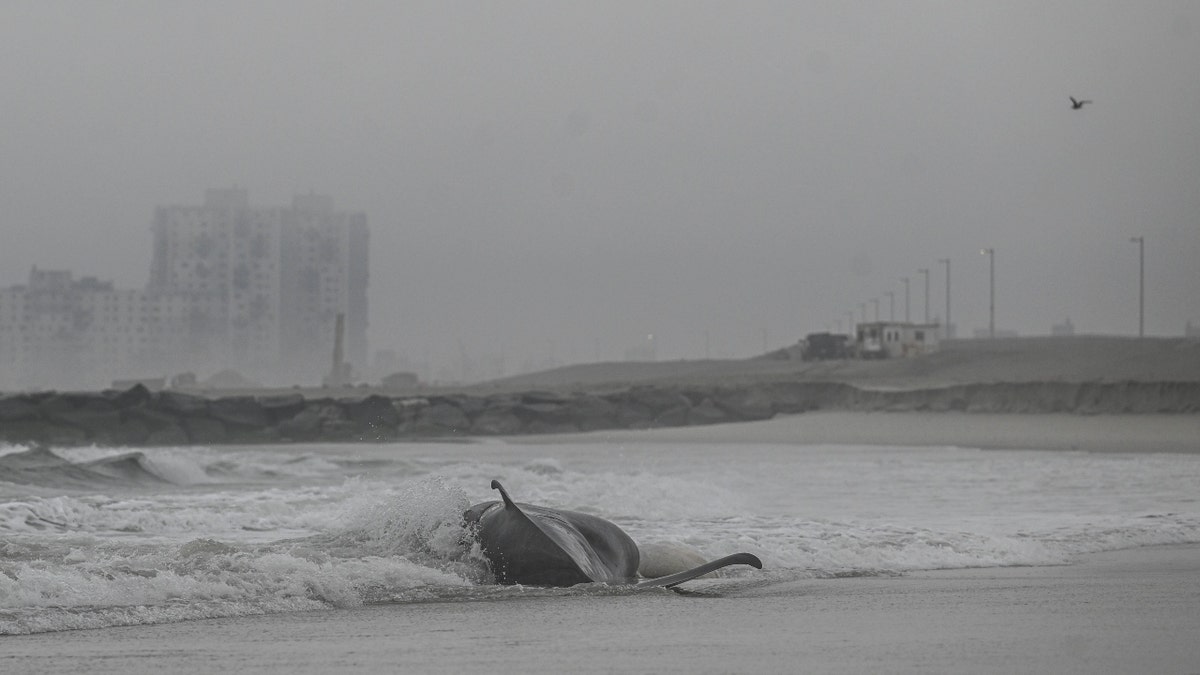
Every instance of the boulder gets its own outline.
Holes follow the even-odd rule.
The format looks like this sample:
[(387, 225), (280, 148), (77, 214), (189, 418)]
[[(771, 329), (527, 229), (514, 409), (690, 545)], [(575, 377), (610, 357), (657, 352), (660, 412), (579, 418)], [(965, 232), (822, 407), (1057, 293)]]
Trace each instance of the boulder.
[(296, 441), (316, 440), (328, 430), (343, 429), (351, 425), (342, 408), (326, 398), (307, 402), (306, 406), (292, 418), (281, 422), (276, 427), (280, 435), (285, 439)]
[(38, 413), (38, 407), (27, 398), (22, 396), (9, 396), (0, 398), (0, 424), (10, 423), (22, 420), (27, 420), (37, 417)]
[(614, 403), (616, 410), (614, 421), (617, 428), (644, 429), (654, 426), (654, 413), (650, 408), (635, 402), (618, 399)]
[(345, 402), (342, 405), (347, 417), (357, 423), (371, 429), (388, 429), (395, 430), (401, 422), (401, 416), (390, 399), (377, 395), (372, 395), (363, 399)]
[(118, 430), (122, 427), (123, 417), (119, 410), (99, 411), (90, 411), (77, 409), (68, 413), (60, 413), (58, 421), (83, 430), (89, 439), (97, 443), (109, 445), (118, 444), (115, 439), (122, 434)]
[(49, 424), (40, 424), (37, 434), (37, 441), (54, 446), (76, 446), (83, 445), (89, 441), (86, 432), (79, 428)]
[(752, 421), (769, 419), (774, 416), (775, 412), (773, 399), (769, 392), (757, 387), (748, 387), (739, 389), (716, 391), (712, 393), (712, 400), (715, 405), (723, 410), (735, 420)]
[(572, 397), (567, 395), (548, 391), (531, 391), (520, 394), (520, 403), (533, 405), (538, 404), (554, 404), (561, 405), (569, 403)]
[(258, 403), (269, 417), (271, 424), (277, 424), (283, 420), (290, 419), (304, 409), (306, 399), (300, 394), (282, 394), (278, 395), (261, 396), (256, 399)]
[(730, 415), (724, 410), (715, 404), (711, 398), (705, 398), (697, 405), (692, 407), (688, 412), (688, 424), (693, 425), (702, 425), (722, 423), (732, 421)]
[(511, 435), (521, 433), (523, 426), (522, 421), (512, 411), (510, 407), (497, 407), (485, 410), (472, 421), (470, 429), (472, 434), (481, 435)]
[(276, 443), (283, 440), (281, 435), (277, 428), (269, 426), (260, 428), (230, 427), (227, 428), (227, 441), (231, 443), (259, 444), (268, 443)]
[(658, 416), (667, 411), (682, 407), (687, 408), (691, 406), (691, 401), (678, 390), (670, 388), (651, 386), (633, 387), (621, 396), (624, 401), (642, 406), (650, 410), (654, 416)]
[(164, 411), (143, 404), (122, 410), (122, 414), (126, 420), (136, 420), (144, 424), (152, 431), (171, 426), (178, 426), (179, 417)]
[[(48, 443), (47, 436), (50, 426), (43, 420), (36, 418), (26, 418), (17, 420), (0, 423), (0, 440), (12, 443)], [(82, 435), (81, 431), (77, 430)]]
[(580, 430), (587, 431), (613, 428), (616, 423), (618, 406), (607, 400), (598, 396), (585, 394), (573, 398), (568, 404), (573, 421)]
[(144, 405), (150, 401), (153, 397), (152, 393), (140, 382), (123, 391), (112, 391), (108, 397), (111, 402), (118, 408), (129, 408), (135, 406)]
[(245, 396), (219, 398), (208, 403), (208, 414), (211, 418), (223, 423), (228, 427), (235, 427), (245, 429), (261, 429), (270, 425), (271, 421), (267, 412), (254, 397)]
[(469, 418), (473, 418), (482, 413), (490, 407), (491, 403), (488, 399), (482, 397), (465, 395), (456, 395), (445, 397), (435, 397), (429, 402), (433, 403), (444, 402), (453, 405), (458, 408)]
[(553, 427), (565, 426), (567, 425), (574, 426), (573, 412), (570, 407), (562, 403), (522, 403), (512, 407), (512, 412), (527, 425), (536, 423)]
[(143, 422), (137, 419), (123, 417), (119, 417), (119, 423), (114, 426), (98, 429), (90, 432), (91, 440), (98, 444), (120, 446), (139, 446), (145, 444), (151, 433), (149, 427)]
[(154, 407), (168, 413), (180, 416), (197, 416), (206, 414), (208, 407), (208, 401), (203, 397), (171, 391), (161, 391), (156, 395)]
[(194, 444), (220, 444), (228, 441), (225, 425), (218, 420), (202, 417), (190, 417), (184, 419), (182, 425), (190, 442)]
[(151, 431), (145, 441), (147, 445), (160, 446), (174, 446), (187, 445), (189, 442), (188, 433), (178, 424), (173, 423), (168, 426), (160, 427)]
[(669, 409), (659, 414), (654, 420), (654, 425), (662, 427), (675, 427), (688, 425), (691, 405), (681, 405)]
[(457, 406), (443, 402), (437, 402), (421, 409), (413, 425), (413, 432), (420, 434), (442, 434), (446, 433), (465, 434), (469, 429), (471, 425), (469, 418)]
[(38, 412), (41, 417), (50, 420), (59, 421), (71, 415), (78, 406), (79, 401), (77, 396), (55, 392), (51, 392), (48, 396), (41, 398), (37, 404)]

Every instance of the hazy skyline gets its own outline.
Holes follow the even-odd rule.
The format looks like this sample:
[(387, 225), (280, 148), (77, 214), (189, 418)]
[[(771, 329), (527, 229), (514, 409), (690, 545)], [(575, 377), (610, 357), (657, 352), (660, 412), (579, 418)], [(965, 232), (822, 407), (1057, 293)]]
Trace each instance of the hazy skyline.
[[(903, 276), (912, 279), (911, 315), (920, 319), (925, 298), (920, 268), (931, 269), (931, 315), (944, 315), (944, 257), (952, 259), (953, 317), (961, 336), (988, 325), (988, 261), (979, 249), (996, 249), (996, 328), (1043, 335), (1068, 316), (1081, 333), (1138, 334), (1137, 247), (1129, 237), (1146, 237), (1146, 335), (1180, 335), (1200, 314), (1200, 8), (1189, 2), (600, 3), (10, 2), (0, 5), (0, 73), (5, 103), (0, 125), (0, 287), (24, 283), (30, 267), (63, 268), (141, 288), (147, 281), (154, 207), (201, 202), (206, 187), (244, 186), (254, 205), (282, 205), (309, 189), (332, 196), (339, 209), (367, 212), (371, 229), (370, 346), (447, 367), (468, 356), (505, 355), (509, 372), (528, 364), (616, 359), (654, 333), (659, 359), (753, 355), (829, 327), (877, 296), (886, 319), (889, 290), (903, 313)], [(1073, 111), (1068, 96), (1095, 101)]]

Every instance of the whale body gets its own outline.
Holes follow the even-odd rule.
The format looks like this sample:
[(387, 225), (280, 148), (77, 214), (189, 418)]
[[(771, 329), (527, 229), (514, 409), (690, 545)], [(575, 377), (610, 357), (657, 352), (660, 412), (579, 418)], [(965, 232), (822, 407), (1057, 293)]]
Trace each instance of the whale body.
[(585, 583), (671, 587), (729, 565), (743, 564), (762, 569), (761, 561), (750, 553), (740, 553), (724, 557), (682, 572), (652, 579), (640, 579), (638, 575), (640, 556), (636, 543), (614, 523), (589, 514), (515, 503), (499, 481), (493, 480), (490, 487), (499, 491), (502, 499), (475, 505), (463, 514), (464, 523), (472, 530), (490, 564), (496, 583), (562, 587)]

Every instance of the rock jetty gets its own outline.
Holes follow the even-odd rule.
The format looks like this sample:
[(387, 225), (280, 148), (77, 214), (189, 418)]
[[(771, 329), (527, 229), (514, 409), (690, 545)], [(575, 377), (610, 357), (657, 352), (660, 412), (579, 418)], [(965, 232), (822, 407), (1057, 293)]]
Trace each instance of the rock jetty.
[(969, 384), (910, 389), (868, 388), (840, 382), (766, 382), (731, 386), (641, 385), (606, 393), (538, 391), (484, 395), (460, 394), (397, 397), (376, 394), (343, 398), (307, 398), (299, 393), (211, 398), (175, 391), (151, 392), (139, 384), (127, 390), (92, 393), (44, 392), (0, 396), (0, 441), (23, 444), (141, 446), (310, 442), (368, 442), (687, 426), (759, 420), (816, 410), (1108, 414), (1200, 414), (1200, 382), (1122, 382), (1016, 382)]

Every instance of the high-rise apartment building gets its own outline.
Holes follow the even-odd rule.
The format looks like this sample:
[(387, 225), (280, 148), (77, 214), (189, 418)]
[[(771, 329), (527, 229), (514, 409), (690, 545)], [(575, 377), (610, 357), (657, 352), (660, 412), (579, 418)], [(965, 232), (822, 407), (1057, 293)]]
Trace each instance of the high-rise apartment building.
[(346, 361), (361, 369), (366, 365), (368, 232), (365, 214), (336, 211), (331, 197), (312, 194), (297, 196), (290, 207), (252, 208), (245, 189), (208, 189), (203, 206), (159, 207), (154, 222), (154, 256), (148, 290), (185, 296), (189, 303), (189, 333), (210, 360), (224, 361), (227, 367), (267, 380), (280, 380), (270, 375), (283, 372), (289, 382), (317, 380), (329, 370), (338, 313), (346, 315)]
[(335, 211), (331, 198), (312, 194), (297, 197), (290, 207), (251, 207), (246, 189), (207, 190), (203, 205), (156, 208), (152, 230), (154, 241), (149, 282), (144, 290), (119, 290), (93, 278), (73, 279), (69, 271), (32, 270), (28, 285), (0, 289), (0, 389), (76, 386), (103, 387), (116, 378), (168, 376), (185, 371), (211, 374), (228, 368), (268, 384), (316, 384), (330, 369), (338, 314), (345, 315), (345, 358), (353, 368), (366, 367), (368, 232), (365, 214)]
[(246, 190), (234, 189), (208, 190), (203, 206), (158, 207), (152, 228), (154, 242), (148, 291), (182, 297), (188, 306), (189, 358), (244, 372), (276, 369), (280, 359), (281, 208), (250, 208)]
[[(285, 369), (312, 373), (329, 371), (338, 313), (345, 316), (345, 361), (361, 370), (367, 366), (367, 300), (369, 236), (365, 214), (334, 211), (332, 198), (310, 194), (296, 197), (291, 208), (282, 212), (281, 315), (281, 355)], [(317, 371), (312, 370), (315, 354)]]

